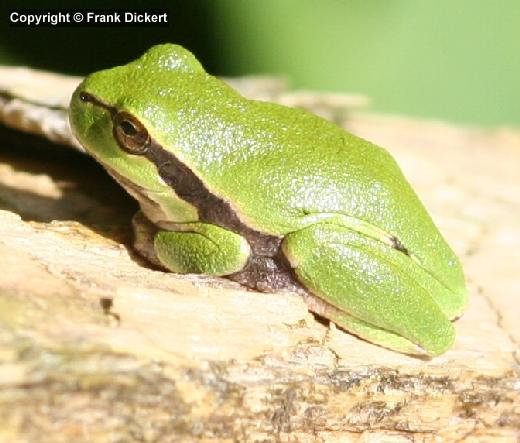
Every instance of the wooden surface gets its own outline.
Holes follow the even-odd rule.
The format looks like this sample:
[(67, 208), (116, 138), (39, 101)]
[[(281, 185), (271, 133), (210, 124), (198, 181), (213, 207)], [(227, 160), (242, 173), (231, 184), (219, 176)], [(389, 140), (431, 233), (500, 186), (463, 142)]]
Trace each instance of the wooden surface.
[(51, 147), (35, 148), (39, 141), (3, 130), (0, 145), (0, 423), (0, 442), (187, 442), (280, 441), (287, 442), (410, 441), (518, 441), (520, 425), (520, 132), (509, 129), (484, 130), (459, 128), (440, 123), (358, 113), (350, 113), (345, 125), (353, 132), (388, 148), (395, 156), (439, 226), (464, 263), (471, 294), (469, 309), (456, 323), (457, 339), (452, 351), (430, 361), (414, 358), (376, 347), (314, 318), (298, 296), (291, 294), (258, 294), (224, 280), (169, 274), (154, 270), (132, 253), (129, 221), (136, 204), (91, 160), (79, 153)]

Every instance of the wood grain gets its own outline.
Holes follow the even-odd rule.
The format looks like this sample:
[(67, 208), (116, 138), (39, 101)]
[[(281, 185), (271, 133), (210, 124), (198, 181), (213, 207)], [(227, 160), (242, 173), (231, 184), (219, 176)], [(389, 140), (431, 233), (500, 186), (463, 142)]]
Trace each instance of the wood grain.
[(129, 221), (136, 204), (94, 163), (80, 152), (32, 149), (32, 139), (0, 141), (0, 282), (0, 442), (104, 442), (109, 441), (186, 442), (227, 442), (472, 441), (514, 442), (519, 438), (520, 408), (519, 342), (520, 338), (520, 132), (506, 128), (488, 130), (456, 127), (444, 123), (352, 112), (344, 122), (350, 130), (388, 148), (397, 159), (444, 234), (463, 260), (471, 293), (470, 307), (456, 323), (457, 339), (453, 349), (439, 357), (425, 361), (378, 348), (311, 316), (302, 300), (294, 294), (258, 294), (224, 280), (169, 274), (152, 269), (132, 253)]

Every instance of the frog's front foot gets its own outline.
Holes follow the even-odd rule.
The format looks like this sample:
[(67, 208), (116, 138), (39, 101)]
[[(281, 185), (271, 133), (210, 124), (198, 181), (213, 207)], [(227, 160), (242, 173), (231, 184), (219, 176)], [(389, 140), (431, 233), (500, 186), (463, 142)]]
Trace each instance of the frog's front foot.
[(135, 237), (134, 248), (152, 263), (173, 272), (184, 274), (188, 273), (203, 274), (211, 276), (222, 276), (232, 274), (244, 268), (250, 254), (250, 247), (246, 240), (239, 235), (215, 225), (200, 222), (186, 223), (177, 225), (177, 230), (163, 230), (150, 222), (139, 212), (134, 218), (133, 222)]

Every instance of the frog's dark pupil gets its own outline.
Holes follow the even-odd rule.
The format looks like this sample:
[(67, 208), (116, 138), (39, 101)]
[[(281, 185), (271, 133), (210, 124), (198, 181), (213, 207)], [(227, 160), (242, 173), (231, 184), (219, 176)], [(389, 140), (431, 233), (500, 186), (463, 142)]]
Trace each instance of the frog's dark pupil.
[(147, 150), (150, 139), (147, 131), (141, 123), (125, 112), (121, 112), (115, 113), (113, 108), (112, 112), (113, 124), (113, 134), (119, 145), (124, 151), (134, 155), (142, 155)]
[(131, 122), (127, 120), (124, 120), (120, 122), (120, 126), (125, 134), (130, 137), (135, 136), (138, 132), (136, 128)]

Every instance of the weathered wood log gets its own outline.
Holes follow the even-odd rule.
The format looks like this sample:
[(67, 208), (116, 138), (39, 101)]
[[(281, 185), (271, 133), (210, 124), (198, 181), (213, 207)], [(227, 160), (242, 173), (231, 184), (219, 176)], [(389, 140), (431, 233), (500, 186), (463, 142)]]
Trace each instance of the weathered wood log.
[(296, 294), (262, 294), (246, 290), (226, 280), (170, 274), (153, 269), (131, 251), (130, 217), (136, 205), (93, 161), (79, 153), (56, 148), (34, 149), (35, 139), (17, 137), (16, 145), (5, 137), (0, 140), (0, 294), (0, 442), (66, 442), (147, 441), (151, 442), (302, 441), (517, 441), (520, 427), (520, 298), (520, 132), (510, 129), (482, 130), (396, 117), (351, 113), (345, 124), (351, 131), (387, 147), (397, 159), (441, 229), (463, 260), (471, 292), (470, 308), (456, 324), (458, 336), (453, 350), (428, 361), (391, 352), (363, 341), (314, 317)]

